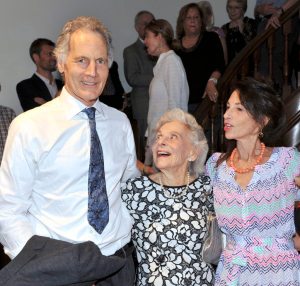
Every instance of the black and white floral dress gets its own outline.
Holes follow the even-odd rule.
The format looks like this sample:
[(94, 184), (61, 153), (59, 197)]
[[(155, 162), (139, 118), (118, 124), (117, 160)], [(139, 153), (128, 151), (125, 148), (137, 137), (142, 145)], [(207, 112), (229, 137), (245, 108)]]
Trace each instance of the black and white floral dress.
[[(122, 198), (130, 212), (134, 222), (132, 233), (132, 238), (136, 248), (139, 265), (138, 270), (138, 285), (170, 286), (174, 285), (213, 285), (214, 270), (212, 266), (202, 261), (201, 254), (201, 250), (204, 236), (206, 232), (206, 219), (208, 211), (213, 208), (213, 203), (210, 185), (210, 180), (208, 176), (201, 175), (189, 185), (189, 189), (185, 195), (175, 199), (165, 195), (159, 184), (156, 183), (146, 176), (129, 180), (123, 190), (122, 194)], [(174, 196), (183, 192), (186, 186), (176, 187), (163, 186), (167, 190)]]

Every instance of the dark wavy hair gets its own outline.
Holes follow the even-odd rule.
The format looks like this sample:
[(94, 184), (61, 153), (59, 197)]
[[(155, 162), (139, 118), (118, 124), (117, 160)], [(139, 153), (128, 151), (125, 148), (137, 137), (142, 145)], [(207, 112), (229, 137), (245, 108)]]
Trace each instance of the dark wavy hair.
[[(235, 83), (232, 88), (232, 92), (237, 91), (239, 95), (241, 104), (242, 104), (251, 116), (258, 124), (262, 126), (263, 137), (259, 139), (267, 146), (276, 146), (279, 138), (282, 136), (286, 120), (284, 106), (279, 94), (268, 84), (262, 81), (256, 80), (252, 78), (246, 78)], [(229, 158), (233, 150), (236, 146), (236, 140), (226, 140), (227, 147), (226, 152), (218, 159), (217, 166)], [(269, 119), (268, 123), (264, 125), (265, 118)]]
[(198, 4), (196, 3), (189, 3), (181, 8), (177, 19), (176, 30), (176, 36), (177, 40), (181, 40), (185, 35), (185, 33), (183, 25), (184, 20), (185, 20), (188, 13), (189, 9), (194, 9), (198, 11), (199, 13), (201, 24), (201, 31), (205, 31), (205, 25), (203, 22), (204, 16), (203, 18), (203, 13)]
[(167, 20), (163, 19), (154, 19), (147, 25), (145, 29), (146, 31), (150, 31), (156, 35), (161, 34), (169, 48), (172, 49), (173, 47), (174, 36), (174, 32), (172, 27), (170, 23)]

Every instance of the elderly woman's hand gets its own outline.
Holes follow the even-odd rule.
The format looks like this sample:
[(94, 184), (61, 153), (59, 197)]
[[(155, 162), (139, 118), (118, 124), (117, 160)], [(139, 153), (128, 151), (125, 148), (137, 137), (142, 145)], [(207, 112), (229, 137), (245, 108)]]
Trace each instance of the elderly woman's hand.
[(150, 166), (146, 165), (139, 160), (137, 160), (136, 165), (139, 170), (142, 174), (149, 175), (150, 175), (156, 172), (154, 168)]
[(150, 166), (146, 165), (144, 165), (142, 172), (143, 174), (148, 175), (154, 174), (156, 172), (154, 168)]

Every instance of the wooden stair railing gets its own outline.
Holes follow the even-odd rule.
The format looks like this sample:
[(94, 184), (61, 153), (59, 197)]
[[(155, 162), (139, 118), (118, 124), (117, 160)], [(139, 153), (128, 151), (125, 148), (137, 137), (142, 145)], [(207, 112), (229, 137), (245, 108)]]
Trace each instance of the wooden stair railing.
[(300, 151), (300, 88), (298, 88), (287, 98), (285, 102), (285, 106), (287, 117), (287, 122), (285, 128), (284, 135), (281, 139), (279, 143), (284, 146), (294, 146), (298, 148)]
[[(249, 63), (250, 56), (254, 59), (254, 77), (258, 77), (258, 56), (260, 48), (267, 40), (269, 43), (269, 78), (272, 77), (272, 48), (273, 43), (272, 38), (276, 31), (273, 27), (270, 27), (255, 37), (232, 61), (227, 67), (224, 73), (220, 79), (217, 87), (219, 92), (218, 102), (215, 104), (206, 98), (196, 110), (194, 114), (199, 124), (204, 125), (210, 124), (211, 125), (210, 152), (211, 153), (224, 150), (223, 120), (224, 108), (230, 94), (230, 89), (233, 83), (238, 77), (242, 78), (247, 75), (244, 67)], [(300, 5), (300, 0), (283, 13), (279, 19), (282, 26), (283, 26), (284, 44), (285, 49), (284, 58), (283, 85), (283, 98), (291, 93), (291, 88), (288, 82), (288, 37), (291, 32), (291, 21), (292, 17), (299, 13)]]

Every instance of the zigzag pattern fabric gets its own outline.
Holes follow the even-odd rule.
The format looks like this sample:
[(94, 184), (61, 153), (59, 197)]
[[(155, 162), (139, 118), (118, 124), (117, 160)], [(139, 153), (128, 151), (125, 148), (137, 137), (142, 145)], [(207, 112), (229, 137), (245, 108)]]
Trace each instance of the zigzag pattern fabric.
[(208, 161), (206, 167), (208, 173), (212, 180), (214, 199), (214, 205), (219, 225), (226, 236), (226, 245), (217, 268), (215, 285), (234, 286), (232, 285), (254, 286), (262, 285), (267, 286), (300, 285), (300, 256), (294, 247), (292, 238), (295, 232), (294, 217), (294, 201), (300, 199), (300, 192), (294, 182), (295, 176), (300, 174), (300, 153), (293, 148), (274, 148), (271, 156), (267, 162), (256, 166), (252, 177), (246, 189), (242, 189), (235, 180), (235, 172), (225, 161), (216, 169), (216, 163), (221, 153), (215, 153)]
[(96, 108), (93, 107), (82, 110), (88, 115), (91, 134), (90, 164), (89, 167), (88, 188), (89, 192), (88, 205), (88, 220), (90, 224), (100, 235), (107, 224), (109, 220), (109, 207), (106, 186), (105, 178), (104, 165), (103, 153), (100, 141), (97, 132), (96, 128), (95, 113), (95, 109)]

